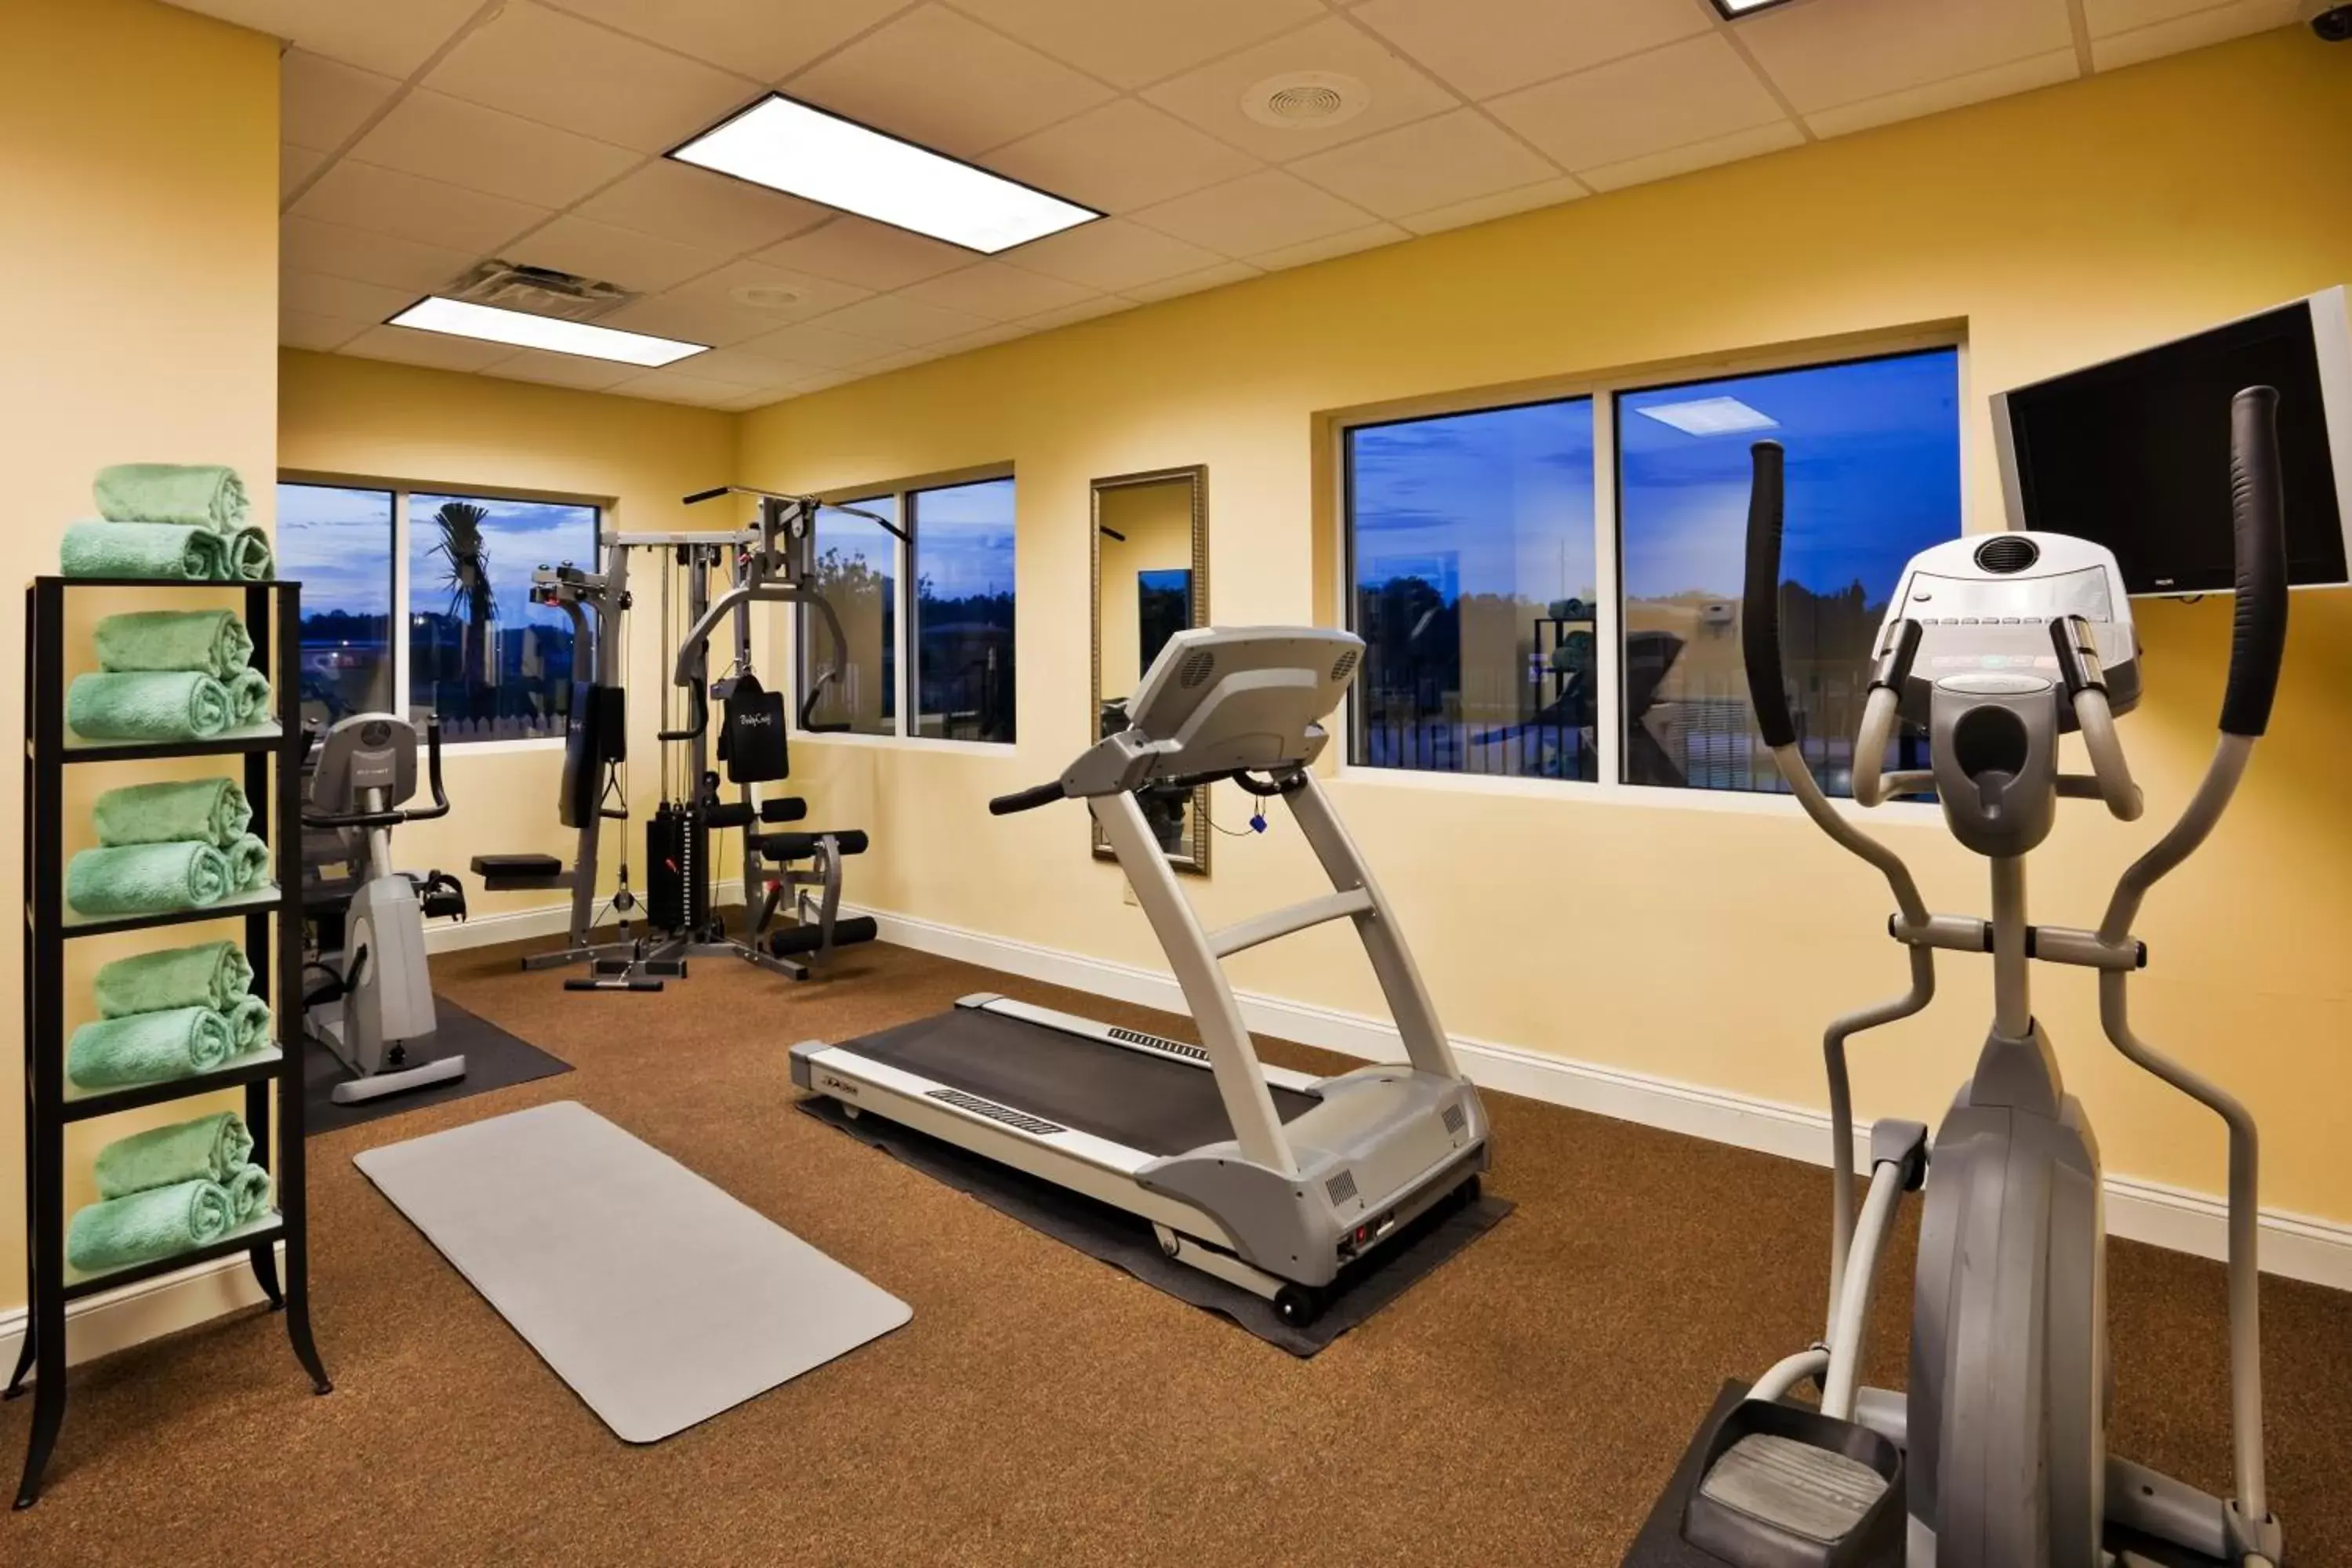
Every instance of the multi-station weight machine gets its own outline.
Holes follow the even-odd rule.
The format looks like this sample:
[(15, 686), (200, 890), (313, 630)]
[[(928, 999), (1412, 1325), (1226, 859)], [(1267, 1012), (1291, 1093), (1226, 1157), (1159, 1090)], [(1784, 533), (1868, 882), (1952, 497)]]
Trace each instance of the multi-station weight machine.
[[(846, 662), (846, 642), (835, 611), (814, 585), (815, 499), (725, 486), (684, 498), (687, 505), (742, 494), (757, 500), (756, 521), (740, 531), (613, 533), (600, 539), (601, 572), (565, 563), (534, 573), (533, 600), (563, 611), (572, 621), (576, 670), (581, 649), (591, 649), (590, 679), (575, 681), (559, 805), (559, 819), (579, 836), (571, 867), (548, 855), (480, 855), (472, 863), (488, 890), (569, 888), (572, 905), (565, 947), (524, 959), (528, 970), (585, 963), (589, 973), (566, 981), (567, 989), (658, 990), (694, 957), (735, 957), (798, 980), (838, 948), (874, 938), (872, 918), (838, 916), (843, 859), (866, 848), (862, 830), (795, 831), (784, 826), (806, 816), (806, 802), (791, 795), (762, 797), (756, 786), (782, 783), (790, 771), (784, 696), (763, 689), (752, 669), (752, 605), (788, 603), (814, 612), (829, 638), (833, 662), (813, 673), (798, 720), (804, 731), (843, 728), (814, 722), (814, 708)], [(664, 797), (646, 825), (646, 883), (642, 900), (632, 887), (625, 853), (612, 895), (599, 900), (600, 848), (604, 823), (629, 821), (625, 698), (632, 555), (650, 552), (661, 574), (662, 647), (675, 651), (658, 731)], [(743, 923), (731, 933), (719, 909), (711, 832), (740, 830)], [(729, 663), (712, 677), (712, 641), (731, 633)], [(601, 942), (595, 929), (609, 917), (617, 930)]]

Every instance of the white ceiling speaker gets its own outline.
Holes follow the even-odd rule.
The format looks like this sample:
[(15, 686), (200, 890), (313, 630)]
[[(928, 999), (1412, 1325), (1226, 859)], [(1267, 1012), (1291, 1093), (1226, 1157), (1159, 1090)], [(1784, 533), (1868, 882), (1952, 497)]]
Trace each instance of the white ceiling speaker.
[(786, 287), (768, 285), (743, 285), (732, 289), (730, 293), (733, 302), (750, 309), (764, 310), (782, 310), (802, 302), (803, 297), (801, 292)]
[(1241, 109), (1254, 122), (1286, 130), (1321, 130), (1345, 122), (1361, 113), (1370, 103), (1370, 89), (1359, 79), (1338, 72), (1306, 71), (1286, 73), (1261, 80), (1244, 91)]

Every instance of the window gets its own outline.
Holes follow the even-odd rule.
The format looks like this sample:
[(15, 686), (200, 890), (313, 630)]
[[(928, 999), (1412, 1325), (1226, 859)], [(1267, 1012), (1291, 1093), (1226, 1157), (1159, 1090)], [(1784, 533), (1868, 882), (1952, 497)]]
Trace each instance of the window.
[[(1351, 698), (1349, 762), (1360, 766), (1710, 790), (1779, 790), (1782, 783), (1753, 731), (1738, 635), (1751, 443), (1769, 435), (1789, 448), (1782, 637), (1802, 746), (1828, 789), (1845, 794), (1873, 637), (1903, 565), (1916, 551), (1961, 532), (1958, 349), (1942, 347), (1674, 384), (1600, 386), (1590, 395), (1352, 426), (1344, 431), (1344, 511), (1350, 622), (1368, 647)], [(1916, 765), (1917, 737), (1897, 736), (1892, 766)]]
[(1587, 780), (1596, 778), (1594, 637), (1594, 447), (1591, 400), (1579, 398), (1354, 428), (1348, 433), (1347, 474), (1355, 627), (1368, 646), (1356, 689), (1350, 759), (1360, 765)]
[[(1916, 551), (1961, 532), (1957, 351), (1942, 350), (1619, 394), (1617, 419), (1623, 620), (1622, 778), (1631, 784), (1746, 791), (1785, 787), (1754, 726), (1738, 634), (1752, 441), (1768, 436), (1788, 447), (1781, 595), (1783, 658), (1801, 749), (1830, 793), (1851, 794), (1852, 741), (1860, 719), (1875, 633), (1904, 565)], [(1926, 765), (1916, 737), (1896, 737), (1891, 766)]]
[[(278, 571), (303, 583), (303, 710), (305, 722), (330, 722), (362, 710), (398, 710), (397, 694), (404, 691), (410, 717), (439, 716), (446, 742), (561, 738), (568, 721), (574, 652), (568, 617), (530, 601), (530, 576), (541, 564), (594, 562), (600, 510), (587, 504), (289, 481), (278, 485)], [(394, 614), (405, 620), (405, 636), (394, 636)]]
[[(814, 725), (866, 733), (1011, 744), (1015, 735), (1014, 480), (1007, 477), (929, 488), (903, 487), (839, 502), (818, 512), (814, 580), (842, 625), (845, 658), (810, 707), (811, 681), (822, 679), (834, 659), (821, 616), (805, 608), (797, 613), (799, 701)], [(888, 520), (887, 527), (859, 511)]]

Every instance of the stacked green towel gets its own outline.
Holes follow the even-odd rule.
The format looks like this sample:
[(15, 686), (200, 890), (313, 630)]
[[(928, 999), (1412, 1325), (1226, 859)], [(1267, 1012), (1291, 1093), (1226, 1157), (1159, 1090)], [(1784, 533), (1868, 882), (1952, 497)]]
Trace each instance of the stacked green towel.
[(268, 1209), (271, 1194), (272, 1182), (269, 1173), (263, 1167), (248, 1163), (234, 1174), (225, 1185), (232, 1203), (234, 1225), (242, 1226), (253, 1221)]
[(213, 1070), (222, 1065), (237, 1047), (234, 1020), (205, 1006), (187, 1006), (110, 1018), (83, 1025), (75, 1031), (68, 1045), (66, 1071), (75, 1084), (86, 1089), (110, 1089), (172, 1079)]
[(242, 1118), (234, 1111), (225, 1111), (126, 1136), (107, 1145), (97, 1157), (93, 1173), (100, 1195), (110, 1199), (194, 1180), (226, 1183), (247, 1163), (254, 1141)]
[(93, 494), (101, 516), (112, 522), (166, 523), (207, 528), (226, 537), (248, 525), (248, 505), (242, 481), (235, 470), (226, 467), (137, 463), (111, 465), (100, 470), (94, 480)]
[(101, 966), (94, 981), (95, 998), (101, 1016), (110, 1019), (145, 1013), (196, 1007), (226, 1014), (248, 995), (253, 978), (252, 967), (242, 948), (234, 942), (221, 941), (124, 957)]
[(113, 523), (86, 520), (70, 524), (64, 536), (60, 552), (62, 575), (71, 578), (128, 578), (198, 581), (225, 579), (228, 572), (229, 542), (210, 529), (163, 523)]
[(66, 1243), (68, 1264), (86, 1275), (162, 1259), (220, 1239), (234, 1227), (235, 1203), (226, 1190), (213, 1181), (194, 1180), (97, 1203), (79, 1210), (71, 1220)]
[(272, 1019), (271, 1008), (261, 996), (248, 994), (238, 1001), (227, 1015), (236, 1051), (240, 1054), (257, 1049), (268, 1042)]
[(226, 850), (246, 837), (254, 814), (242, 787), (234, 779), (217, 778), (122, 786), (101, 794), (94, 806), (94, 822), (100, 844), (110, 847), (199, 839)]
[(257, 527), (246, 527), (238, 530), (228, 541), (226, 577), (240, 582), (267, 582), (274, 579), (274, 554), (268, 532)]
[(212, 905), (235, 891), (228, 862), (222, 852), (201, 840), (84, 850), (74, 856), (68, 868), (67, 898), (71, 908), (85, 918), (154, 914)]
[(107, 671), (199, 671), (224, 682), (248, 667), (253, 649), (252, 639), (243, 621), (233, 610), (211, 609), (193, 611), (140, 611), (108, 616), (99, 622), (94, 633), (94, 646), (101, 668)]
[(269, 852), (267, 844), (256, 835), (245, 832), (225, 850), (236, 893), (250, 892), (267, 883), (269, 866)]
[(240, 728), (268, 721), (272, 690), (269, 680), (259, 669), (248, 668), (236, 673), (225, 684), (232, 704), (231, 724)]
[(67, 719), (71, 729), (85, 740), (160, 742), (207, 740), (219, 736), (231, 721), (233, 708), (227, 690), (219, 681), (198, 671), (84, 674), (76, 678), (68, 688)]

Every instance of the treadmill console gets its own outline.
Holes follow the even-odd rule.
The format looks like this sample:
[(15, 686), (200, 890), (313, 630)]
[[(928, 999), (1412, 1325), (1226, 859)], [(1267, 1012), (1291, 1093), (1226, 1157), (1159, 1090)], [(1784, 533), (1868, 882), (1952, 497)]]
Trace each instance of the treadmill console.
[(1168, 640), (1126, 706), (1129, 729), (1116, 740), (1129, 754), (1148, 761), (1140, 774), (1121, 781), (1129, 790), (1154, 780), (1300, 766), (1314, 760), (1328, 737), (1319, 722), (1339, 705), (1360, 662), (1363, 644), (1353, 633), (1317, 627), (1209, 628), (1180, 630)]

